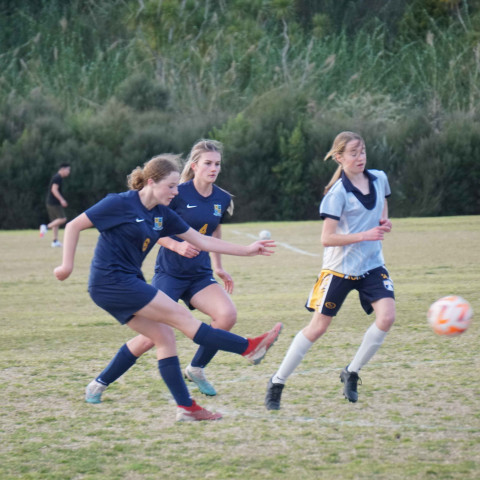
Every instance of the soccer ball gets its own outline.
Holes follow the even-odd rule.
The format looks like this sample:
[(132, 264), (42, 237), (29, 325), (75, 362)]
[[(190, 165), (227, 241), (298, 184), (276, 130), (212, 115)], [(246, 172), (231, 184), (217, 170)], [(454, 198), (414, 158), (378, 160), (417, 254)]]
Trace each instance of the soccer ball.
[(259, 232), (259, 238), (262, 240), (269, 240), (271, 237), (271, 233), (267, 230), (263, 230)]
[(462, 297), (455, 295), (442, 297), (431, 305), (427, 313), (427, 319), (434, 332), (439, 335), (456, 336), (466, 331), (470, 324), (473, 315), (473, 311), (469, 303)]

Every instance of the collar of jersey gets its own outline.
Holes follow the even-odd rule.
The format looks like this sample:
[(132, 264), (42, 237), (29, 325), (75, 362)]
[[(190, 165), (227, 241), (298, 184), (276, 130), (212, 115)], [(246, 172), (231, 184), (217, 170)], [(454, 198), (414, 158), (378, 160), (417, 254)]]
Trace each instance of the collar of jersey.
[[(356, 192), (361, 193), (351, 182), (346, 175), (342, 170), (341, 176), (344, 187), (347, 192), (352, 192), (352, 193)], [(364, 175), (366, 175), (368, 179), (371, 185), (373, 181), (377, 180), (377, 177), (368, 171), (369, 170), (364, 170)], [(369, 190), (372, 191), (372, 189)]]
[(373, 186), (373, 182), (378, 178), (367, 170), (365, 170), (364, 173), (367, 177), (369, 181), (369, 194), (365, 195), (357, 188), (353, 185), (342, 170), (342, 179), (343, 185), (346, 191), (352, 193), (362, 204), (366, 209), (371, 210), (374, 208), (376, 201), (376, 191)]
[(196, 201), (205, 202), (207, 202), (214, 196), (216, 188), (218, 188), (214, 183), (213, 186), (212, 192), (209, 196), (205, 197), (199, 193), (194, 184), (193, 179), (189, 181), (179, 185), (179, 187), (185, 188), (189, 188), (190, 190), (196, 198)]

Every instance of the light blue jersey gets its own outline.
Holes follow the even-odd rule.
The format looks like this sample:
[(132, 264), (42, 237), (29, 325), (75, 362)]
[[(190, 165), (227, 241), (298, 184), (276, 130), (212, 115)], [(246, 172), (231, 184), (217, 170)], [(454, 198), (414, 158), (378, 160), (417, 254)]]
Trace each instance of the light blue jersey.
[[(377, 170), (364, 170), (369, 180), (369, 194), (364, 195), (352, 184), (344, 173), (325, 196), (320, 205), (320, 215), (322, 219), (329, 218), (338, 220), (337, 233), (342, 234), (351, 234), (366, 231), (379, 225), (384, 206), (385, 200), (391, 193), (387, 177), (383, 171)], [(381, 241), (365, 241), (343, 246), (325, 247), (323, 261), (322, 270), (328, 270), (350, 276), (361, 276), (371, 270), (384, 265), (384, 260)]]

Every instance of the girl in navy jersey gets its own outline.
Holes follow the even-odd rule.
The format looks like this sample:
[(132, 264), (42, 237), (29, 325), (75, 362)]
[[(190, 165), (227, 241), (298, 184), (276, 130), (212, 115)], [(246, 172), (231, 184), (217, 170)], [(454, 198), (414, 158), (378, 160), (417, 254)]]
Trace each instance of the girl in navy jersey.
[[(269, 332), (251, 340), (207, 325), (194, 318), (188, 311), (156, 288), (146, 283), (141, 270), (142, 263), (147, 254), (161, 237), (176, 235), (194, 245), (197, 249), (242, 256), (271, 255), (274, 242), (258, 241), (248, 246), (241, 246), (203, 235), (191, 228), (174, 212), (167, 207), (178, 192), (179, 173), (176, 158), (168, 155), (162, 155), (152, 159), (141, 168), (135, 169), (129, 177), (129, 192), (109, 195), (67, 224), (64, 237), (63, 263), (53, 271), (59, 281), (68, 278), (73, 270), (75, 253), (81, 231), (95, 226), (100, 233), (91, 267), (88, 290), (94, 302), (113, 316), (122, 324), (126, 324), (135, 331), (152, 340), (156, 347), (160, 372), (169, 386), (169, 377), (177, 377), (180, 367), (176, 354), (163, 363), (164, 357), (165, 337), (171, 339), (171, 327), (178, 329), (197, 344), (240, 354), (253, 363), (259, 363), (278, 336), (283, 326), (279, 323)], [(177, 420), (212, 420), (222, 417), (199, 407), (185, 392), (171, 392), (184, 399), (182, 403), (178, 402)]]
[[(234, 284), (233, 279), (222, 267), (221, 255), (212, 253), (215, 274), (224, 281), (224, 289), (215, 280), (208, 252), (200, 250), (193, 245), (176, 237), (163, 237), (158, 242), (162, 247), (158, 253), (152, 285), (165, 293), (175, 301), (181, 299), (192, 309), (196, 308), (212, 318), (212, 326), (228, 331), (235, 325), (237, 313), (236, 309), (228, 293), (232, 293)], [(170, 202), (170, 207), (193, 228), (204, 235), (221, 238), (221, 222), (226, 212), (231, 214), (233, 210), (231, 195), (214, 184), (221, 170), (222, 148), (221, 143), (213, 140), (200, 140), (193, 146), (181, 176), (178, 195)], [(104, 389), (126, 372), (136, 361), (139, 357), (155, 345), (150, 339), (142, 335), (138, 335), (122, 346), (108, 365), (86, 388), (85, 398), (88, 403), (100, 403)], [(196, 383), (200, 391), (206, 395), (216, 395), (216, 390), (206, 378), (203, 369), (217, 353), (217, 349), (200, 346), (197, 352), (185, 371), (185, 377)], [(169, 358), (175, 356), (170, 346), (175, 346), (172, 329), (165, 336), (164, 357)], [(184, 383), (181, 377), (176, 379), (177, 384)]]
[(324, 334), (349, 292), (355, 289), (359, 292), (361, 305), (367, 314), (375, 312), (375, 320), (366, 331), (359, 349), (350, 364), (341, 371), (340, 379), (344, 385), (343, 394), (351, 403), (358, 400), (357, 386), (359, 379), (358, 372), (373, 356), (382, 344), (395, 319), (395, 308), (393, 284), (385, 267), (382, 249), (384, 234), (391, 231), (392, 224), (388, 217), (387, 198), (391, 193), (385, 172), (377, 170), (366, 170), (366, 156), (364, 140), (358, 134), (351, 132), (341, 132), (335, 139), (332, 147), (325, 160), (331, 157), (340, 165), (325, 190), (326, 194), (320, 206), (320, 215), (324, 220), (321, 238), (324, 249), (322, 270), (307, 300), (306, 308), (314, 313), (310, 323), (296, 335), (280, 367), (268, 383), (265, 404), (268, 410), (279, 410), (282, 391), (288, 377), (292, 374), (314, 342)]

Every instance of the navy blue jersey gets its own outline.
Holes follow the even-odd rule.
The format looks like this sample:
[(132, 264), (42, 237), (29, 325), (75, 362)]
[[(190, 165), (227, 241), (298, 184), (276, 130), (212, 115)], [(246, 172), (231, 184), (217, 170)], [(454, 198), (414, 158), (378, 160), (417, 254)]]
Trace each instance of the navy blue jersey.
[[(193, 179), (178, 186), (179, 194), (171, 201), (170, 208), (174, 211), (193, 228), (203, 234), (209, 236), (216, 230), (231, 202), (231, 195), (215, 185), (211, 195), (207, 197), (200, 195), (194, 186)], [(187, 258), (161, 246), (158, 254), (155, 269), (155, 273), (165, 273), (177, 277), (190, 277), (205, 274), (212, 271), (209, 253), (204, 251), (194, 258)], [(183, 240), (174, 237), (178, 242)]]
[(118, 194), (111, 194), (84, 212), (100, 233), (91, 266), (89, 282), (89, 287), (96, 285), (114, 284), (124, 275), (135, 275), (143, 279), (141, 268), (144, 258), (161, 237), (184, 233), (190, 228), (175, 212), (165, 206), (159, 205), (149, 210), (141, 203), (138, 191), (132, 190)]

